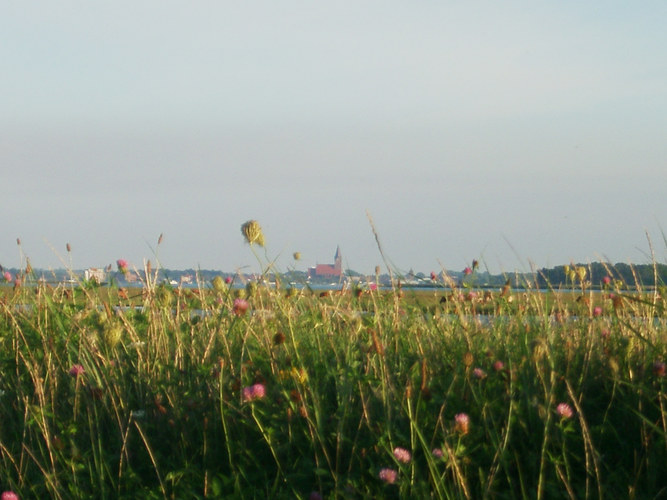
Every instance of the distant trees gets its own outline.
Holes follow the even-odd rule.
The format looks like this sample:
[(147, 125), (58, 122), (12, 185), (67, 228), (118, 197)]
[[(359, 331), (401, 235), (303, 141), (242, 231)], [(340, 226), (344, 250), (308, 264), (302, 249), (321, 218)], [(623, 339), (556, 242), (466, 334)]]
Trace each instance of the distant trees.
[(538, 286), (543, 287), (550, 286), (555, 287), (568, 285), (572, 283), (567, 274), (568, 269), (575, 267), (582, 267), (586, 269), (586, 281), (595, 287), (601, 286), (606, 276), (613, 280), (619, 280), (629, 286), (639, 285), (645, 287), (664, 286), (667, 282), (667, 265), (661, 264), (647, 264), (631, 265), (622, 263), (610, 264), (595, 262), (590, 264), (577, 264), (573, 266), (560, 265), (550, 269), (543, 268), (537, 271), (536, 280)]

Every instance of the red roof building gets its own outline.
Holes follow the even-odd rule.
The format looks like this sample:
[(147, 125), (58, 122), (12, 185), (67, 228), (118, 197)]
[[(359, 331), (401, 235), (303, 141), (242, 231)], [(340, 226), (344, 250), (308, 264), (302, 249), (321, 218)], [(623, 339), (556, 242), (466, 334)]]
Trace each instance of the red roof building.
[(314, 267), (308, 268), (308, 274), (309, 278), (323, 277), (327, 277), (340, 278), (342, 275), (342, 258), (339, 246), (337, 249), (334, 258), (334, 264), (319, 264)]

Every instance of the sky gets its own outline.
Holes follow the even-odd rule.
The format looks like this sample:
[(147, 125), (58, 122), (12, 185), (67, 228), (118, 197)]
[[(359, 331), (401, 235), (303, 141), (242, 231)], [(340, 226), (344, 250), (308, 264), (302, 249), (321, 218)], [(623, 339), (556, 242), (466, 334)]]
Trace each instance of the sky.
[[(27, 255), (35, 268), (103, 267), (121, 257), (140, 268), (147, 259), (172, 269), (258, 270), (268, 259), (284, 270), (331, 262), (338, 245), (346, 268), (370, 273), (378, 265), (400, 271), (463, 270), (474, 258), (493, 273), (598, 261), (636, 263), (667, 262), (667, 29), (666, 1), (406, 1), (385, 0), (318, 2), (286, 0), (176, 2), (167, 0), (0, 2), (0, 205), (3, 217), (0, 238), (0, 265), (17, 268)], [(266, 249), (255, 253), (244, 241), (239, 227), (250, 218), (259, 221), (265, 235)]]

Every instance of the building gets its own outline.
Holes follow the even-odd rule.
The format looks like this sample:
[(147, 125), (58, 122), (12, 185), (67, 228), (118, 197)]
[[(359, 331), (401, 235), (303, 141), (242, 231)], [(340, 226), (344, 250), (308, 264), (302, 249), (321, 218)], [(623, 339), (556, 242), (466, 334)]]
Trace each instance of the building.
[(319, 264), (308, 269), (308, 278), (342, 278), (342, 258), (340, 248), (337, 247), (333, 264)]
[(106, 273), (103, 269), (95, 268), (89, 268), (84, 271), (84, 279), (87, 281), (94, 281), (101, 285), (105, 281), (106, 277)]

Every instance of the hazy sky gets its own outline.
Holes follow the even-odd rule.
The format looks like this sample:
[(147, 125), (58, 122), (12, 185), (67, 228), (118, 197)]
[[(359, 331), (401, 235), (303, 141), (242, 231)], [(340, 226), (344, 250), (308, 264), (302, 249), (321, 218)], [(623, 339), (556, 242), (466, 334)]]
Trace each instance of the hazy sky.
[(63, 267), (66, 243), (71, 243), (73, 267), (104, 266), (122, 257), (139, 266), (153, 255), (159, 234), (165, 234), (157, 256), (166, 268), (230, 269), (259, 266), (238, 229), (247, 219), (257, 219), (264, 229), (268, 253), (285, 271), (295, 250), (303, 254), (297, 269), (331, 261), (339, 244), (347, 267), (367, 273), (382, 262), (366, 213), (371, 213), (386, 255), (401, 270), (463, 269), (475, 257), (495, 272), (598, 260), (643, 263), (650, 261), (646, 230), (652, 236), (658, 262), (667, 261), (667, 141), (667, 3), (663, 1), (420, 1), (157, 1), (66, 1), (0, 2), (0, 153), (3, 221), (0, 242), (0, 264), (10, 268), (21, 263), (16, 237), (35, 267)]

